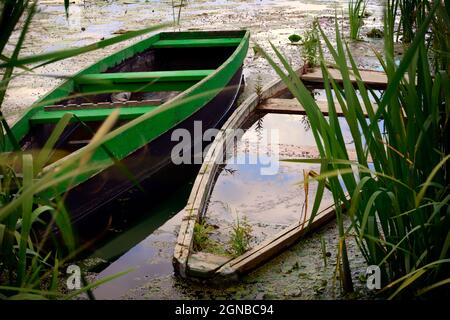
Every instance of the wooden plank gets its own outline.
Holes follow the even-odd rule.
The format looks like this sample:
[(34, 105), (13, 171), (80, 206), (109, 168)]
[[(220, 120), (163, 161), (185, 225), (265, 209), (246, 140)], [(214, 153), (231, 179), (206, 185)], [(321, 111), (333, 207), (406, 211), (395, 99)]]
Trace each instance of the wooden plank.
[(166, 82), (189, 81), (199, 81), (212, 74), (215, 70), (207, 69), (209, 70), (187, 70), (165, 71), (137, 72), (125, 72), (109, 73), (87, 74), (75, 78), (76, 84), (89, 84), (112, 83), (127, 83)]
[[(361, 77), (362, 81), (369, 87), (376, 89), (385, 89), (387, 85), (388, 80), (386, 74), (383, 72), (367, 70), (359, 70)], [(323, 83), (323, 79), (322, 70), (319, 68), (315, 68), (310, 72), (300, 75), (301, 80), (306, 84), (312, 84)], [(338, 69), (328, 68), (328, 71), (330, 75), (336, 82), (341, 83), (343, 81), (341, 73)], [(351, 81), (356, 85), (356, 80), (353, 74), (351, 74)], [(348, 71), (352, 72), (351, 70)]]
[(207, 39), (182, 39), (164, 40), (160, 40), (156, 42), (151, 46), (154, 48), (175, 48), (198, 47), (237, 47), (243, 39), (240, 38), (211, 38)]
[(214, 272), (226, 263), (230, 261), (232, 257), (221, 256), (214, 254), (202, 252), (196, 252), (190, 256), (188, 266), (189, 274), (195, 276), (204, 278), (213, 275)]
[(63, 105), (52, 105), (44, 107), (44, 111), (67, 111), (71, 110), (92, 109), (100, 109), (123, 108), (131, 107), (150, 106), (157, 106), (162, 104), (162, 99), (152, 99), (154, 100), (128, 101), (121, 103), (112, 103), (108, 102), (92, 103), (73, 104)]
[[(69, 112), (75, 114), (80, 120), (85, 121), (101, 121), (105, 119), (111, 113), (113, 109), (109, 108), (98, 108), (94, 109), (88, 109), (72, 110), (68, 111), (64, 110), (61, 110), (50, 112), (43, 110), (37, 112), (30, 118), (30, 123), (34, 124), (57, 123), (64, 114)], [(136, 118), (158, 107), (154, 106), (143, 106), (139, 107), (117, 108), (120, 109), (119, 119), (127, 120)], [(75, 122), (79, 119), (72, 118), (71, 121)]]
[[(263, 112), (285, 114), (299, 114), (303, 115), (306, 114), (305, 110), (302, 106), (297, 99), (288, 99), (272, 98), (266, 100), (257, 107), (257, 110)], [(316, 102), (320, 110), (323, 114), (328, 115), (329, 110), (327, 101), (320, 100), (316, 101)], [(336, 113), (340, 116), (344, 115), (340, 105), (336, 101), (335, 105)], [(376, 111), (378, 106), (372, 105), (373, 110)], [(367, 118), (367, 111), (363, 113)]]

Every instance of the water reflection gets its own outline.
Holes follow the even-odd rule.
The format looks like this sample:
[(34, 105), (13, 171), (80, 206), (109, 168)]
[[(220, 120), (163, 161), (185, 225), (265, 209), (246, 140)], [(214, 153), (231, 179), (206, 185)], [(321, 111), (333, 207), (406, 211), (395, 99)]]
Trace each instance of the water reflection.
[(120, 254), (120, 258), (96, 276), (98, 279), (131, 269), (129, 273), (103, 285), (94, 291), (95, 296), (100, 299), (117, 299), (130, 289), (137, 287), (151, 278), (173, 274), (171, 261), (177, 233), (183, 212), (180, 212), (186, 204), (192, 185), (192, 179), (186, 184), (174, 189), (172, 195), (164, 199), (145, 214), (146, 218), (114, 239), (110, 240), (96, 251), (92, 256), (107, 259)]
[[(209, 223), (225, 227), (214, 231), (214, 238), (225, 242), (228, 237), (229, 228), (237, 218), (246, 217), (253, 227), (254, 241), (259, 242), (272, 235), (290, 224), (303, 220), (305, 213), (305, 207), (310, 212), (314, 201), (317, 184), (311, 180), (307, 200), (303, 183), (304, 177), (304, 171), (319, 171), (319, 166), (315, 164), (299, 163), (292, 163), (281, 161), (285, 159), (318, 157), (318, 152), (312, 132), (305, 123), (304, 117), (299, 115), (267, 114), (256, 119), (237, 144), (236, 151), (227, 159), (227, 163), (219, 174), (211, 194), (210, 201), (205, 216)], [(261, 169), (268, 163), (275, 163), (278, 169), (275, 175), (261, 175)], [(278, 141), (263, 141), (262, 136), (273, 129), (278, 131)], [(322, 202), (321, 209), (328, 207), (332, 201), (330, 194), (326, 191)], [(346, 130), (344, 134), (345, 141), (351, 141), (350, 131)]]

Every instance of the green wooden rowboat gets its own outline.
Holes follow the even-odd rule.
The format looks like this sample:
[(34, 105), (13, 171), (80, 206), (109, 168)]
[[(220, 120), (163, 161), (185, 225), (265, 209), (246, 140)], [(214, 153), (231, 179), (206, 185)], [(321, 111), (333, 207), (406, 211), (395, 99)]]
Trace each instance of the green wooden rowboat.
[[(53, 189), (44, 191), (50, 197), (65, 193), (64, 202), (75, 224), (98, 210), (130, 188), (137, 182), (146, 181), (161, 172), (167, 172), (167, 167), (171, 165), (170, 153), (176, 142), (170, 140), (173, 129), (182, 128), (193, 131), (195, 121), (202, 121), (202, 129), (217, 128), (226, 120), (236, 102), (242, 83), (242, 65), (248, 49), (249, 33), (245, 31), (217, 31), (213, 32), (193, 32), (159, 33), (103, 59), (77, 74), (45, 96), (23, 115), (12, 127), (12, 132), (23, 151), (41, 149), (58, 122), (67, 113), (71, 114), (70, 123), (64, 130), (56, 144), (57, 151), (44, 170), (50, 170), (56, 166), (77, 156), (80, 151), (87, 147), (94, 133), (113, 110), (119, 110), (118, 121), (112, 131), (107, 134), (101, 147), (95, 149), (89, 164), (101, 163), (102, 167), (78, 174), (57, 184)], [(59, 176), (77, 169), (78, 162), (63, 169)], [(6, 147), (13, 151), (13, 145), (9, 140)], [(159, 188), (154, 184), (150, 183), (151, 188)]]

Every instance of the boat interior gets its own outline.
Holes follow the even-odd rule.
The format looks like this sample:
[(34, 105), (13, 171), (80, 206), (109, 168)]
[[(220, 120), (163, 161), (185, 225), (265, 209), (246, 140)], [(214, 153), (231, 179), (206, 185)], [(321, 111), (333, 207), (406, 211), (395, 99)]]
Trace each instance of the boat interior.
[(161, 39), (153, 43), (150, 48), (127, 59), (101, 73), (85, 74), (78, 76), (74, 79), (74, 90), (64, 99), (36, 113), (30, 120), (32, 124), (56, 123), (61, 117), (63, 112), (70, 110), (76, 112), (79, 119), (85, 121), (98, 121), (104, 119), (111, 111), (107, 109), (122, 107), (135, 107), (127, 110), (121, 110), (121, 118), (129, 120), (138, 116), (173, 98), (209, 75), (222, 65), (238, 46), (242, 38), (238, 37), (182, 39), (172, 39)]
[(30, 131), (27, 138), (23, 139), (23, 149), (41, 149), (44, 145), (57, 123), (65, 113), (69, 111), (75, 115), (59, 140), (57, 148), (62, 151), (49, 161), (52, 162), (88, 144), (93, 135), (106, 117), (110, 114), (112, 109), (117, 108), (121, 109), (119, 120), (116, 124), (116, 128), (174, 98), (212, 73), (226, 61), (235, 50), (242, 40), (242, 36), (238, 34), (233, 37), (223, 37), (184, 39), (166, 39), (162, 37), (147, 49), (124, 60), (118, 64), (108, 68), (102, 73), (83, 74), (74, 78), (73, 90), (66, 99), (62, 99), (53, 105), (46, 106), (34, 114), (30, 119)]

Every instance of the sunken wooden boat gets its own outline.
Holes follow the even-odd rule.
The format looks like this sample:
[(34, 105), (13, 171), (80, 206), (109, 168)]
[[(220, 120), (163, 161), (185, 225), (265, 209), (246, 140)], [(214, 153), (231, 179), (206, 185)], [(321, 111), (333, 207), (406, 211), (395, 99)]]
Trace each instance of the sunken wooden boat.
[(48, 169), (68, 160), (87, 146), (97, 130), (113, 110), (119, 110), (118, 120), (112, 130), (105, 137), (101, 147), (96, 148), (89, 162), (102, 164), (102, 168), (75, 176), (71, 181), (58, 184), (51, 192), (56, 196), (64, 194), (64, 202), (75, 226), (140, 182), (147, 181), (147, 185), (154, 189), (160, 188), (152, 177), (169, 172), (168, 166), (172, 165), (171, 151), (178, 141), (171, 141), (171, 133), (176, 129), (185, 129), (192, 133), (196, 121), (202, 121), (202, 130), (220, 127), (231, 113), (243, 85), (242, 67), (249, 45), (249, 31), (205, 31), (201, 32), (163, 32), (150, 37), (99, 61), (71, 78), (48, 94), (25, 113), (12, 127), (12, 132), (23, 150), (30, 151), (42, 149), (59, 120), (69, 112), (72, 116), (69, 125), (65, 128), (55, 146), (58, 151), (43, 170)]
[[(185, 208), (175, 247), (172, 261), (176, 274), (183, 278), (203, 282), (221, 284), (239, 280), (241, 276), (255, 269), (265, 262), (278, 255), (306, 235), (323, 226), (335, 217), (335, 207), (331, 204), (326, 204), (313, 218), (308, 211), (302, 220), (294, 223), (286, 228), (262, 241), (242, 255), (235, 257), (206, 252), (197, 252), (194, 248), (194, 232), (196, 223), (202, 220), (210, 204), (210, 197), (220, 172), (224, 168), (223, 159), (227, 157), (225, 150), (233, 150), (236, 142), (236, 135), (226, 133), (238, 129), (246, 129), (256, 114), (267, 113), (290, 114), (306, 114), (305, 110), (299, 102), (292, 95), (283, 81), (279, 79), (275, 79), (263, 87), (260, 92), (249, 95), (239, 106), (225, 123), (207, 153), (201, 168), (196, 178), (187, 204)], [(298, 75), (308, 89), (323, 89), (323, 77), (320, 67), (306, 71), (302, 69), (297, 70)], [(386, 89), (387, 77), (383, 72), (360, 70), (360, 75), (367, 86), (373, 89)], [(338, 83), (342, 83), (343, 79), (339, 71), (335, 69), (328, 69), (328, 73)], [(328, 114), (328, 103), (324, 101), (316, 101), (323, 114)], [(337, 103), (335, 107), (338, 114), (344, 114)], [(356, 79), (352, 76), (351, 81), (356, 85)]]

